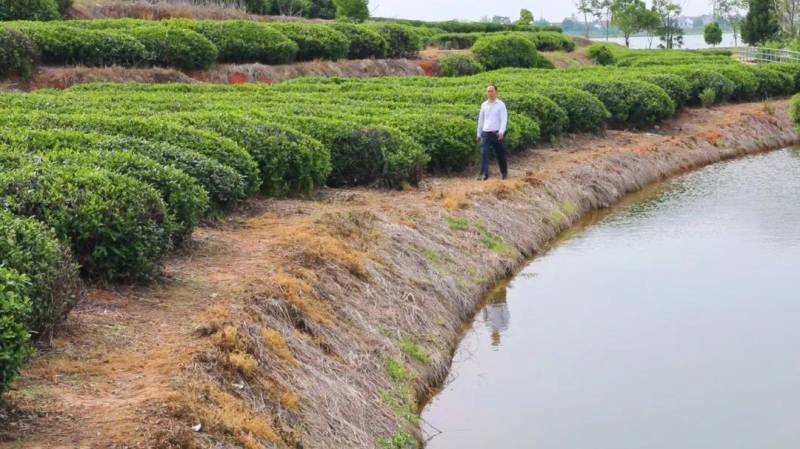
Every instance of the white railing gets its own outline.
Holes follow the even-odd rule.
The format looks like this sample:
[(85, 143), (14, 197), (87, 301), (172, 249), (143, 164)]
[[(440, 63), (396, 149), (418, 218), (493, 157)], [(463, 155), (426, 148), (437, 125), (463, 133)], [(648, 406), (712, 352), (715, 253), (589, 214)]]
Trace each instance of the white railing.
[(762, 47), (740, 47), (735, 49), (734, 54), (741, 62), (756, 64), (778, 62), (800, 62), (800, 52), (791, 50), (766, 48)]

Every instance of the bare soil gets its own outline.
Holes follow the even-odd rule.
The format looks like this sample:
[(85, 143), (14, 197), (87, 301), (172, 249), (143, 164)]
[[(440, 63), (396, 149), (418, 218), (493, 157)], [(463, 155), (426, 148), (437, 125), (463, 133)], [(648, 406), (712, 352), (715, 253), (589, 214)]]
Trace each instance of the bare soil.
[(41, 348), (7, 397), (0, 442), (1, 447), (66, 448), (237, 447), (374, 448), (381, 437), (401, 441), (406, 434), (419, 436), (416, 408), (445, 377), (464, 322), (471, 316), (483, 293), (588, 211), (613, 204), (625, 194), (679, 172), (738, 155), (786, 146), (799, 140), (787, 113), (788, 100), (688, 110), (657, 128), (644, 131), (612, 130), (603, 135), (569, 136), (556, 143), (511, 157), (510, 180), (475, 181), (472, 173), (425, 179), (419, 187), (398, 191), (357, 189), (321, 190), (313, 200), (255, 198), (226, 220), (197, 229), (188, 247), (165, 262), (162, 280), (147, 286), (95, 286), (47, 347)]

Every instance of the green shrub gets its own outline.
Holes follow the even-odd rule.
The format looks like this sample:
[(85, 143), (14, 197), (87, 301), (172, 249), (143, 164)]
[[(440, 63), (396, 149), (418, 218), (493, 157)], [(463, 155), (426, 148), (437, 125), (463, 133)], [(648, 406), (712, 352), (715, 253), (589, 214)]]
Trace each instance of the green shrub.
[(699, 94), (700, 104), (704, 107), (708, 108), (714, 105), (716, 100), (716, 91), (712, 88), (706, 88)]
[(245, 0), (245, 5), (247, 13), (262, 15), (268, 15), (271, 11), (273, 4), (272, 0)]
[(431, 45), (441, 49), (453, 49), (458, 50), (471, 48), (479, 37), (478, 33), (445, 33), (434, 36), (431, 40)]
[(581, 88), (596, 96), (604, 104), (611, 115), (610, 122), (616, 126), (623, 126), (628, 124), (637, 125), (650, 125), (672, 116), (675, 111), (675, 105), (664, 90), (652, 84), (640, 81), (630, 80), (620, 80), (598, 79), (582, 83)]
[(24, 292), (27, 286), (28, 281), (26, 277), (10, 269), (0, 266), (0, 394), (4, 392), (16, 377), (23, 363), (31, 352), (29, 331), (25, 324), (30, 312), (30, 303)]
[(593, 63), (605, 66), (614, 64), (616, 62), (616, 58), (608, 46), (600, 44), (595, 44), (588, 47), (586, 51), (587, 55)]
[(475, 162), (478, 154), (475, 139), (475, 123), (468, 119), (436, 114), (394, 114), (387, 123), (402, 131), (422, 146), (430, 158), (428, 166), (432, 171), (441, 172), (459, 171)]
[(770, 68), (770, 66), (765, 66), (757, 65), (755, 66), (750, 66), (746, 69), (754, 75), (757, 81), (757, 94), (762, 98), (767, 98), (791, 94), (794, 89), (794, 80), (790, 75)]
[(512, 153), (526, 149), (536, 144), (539, 140), (541, 135), (539, 126), (537, 122), (523, 115), (512, 111), (509, 114), (507, 130), (504, 139), (504, 143), (507, 150)]
[(796, 92), (800, 90), (800, 63), (778, 63), (776, 64), (772, 64), (768, 67), (773, 70), (779, 71), (791, 77), (793, 81), (793, 92)]
[(60, 16), (58, 4), (55, 0), (0, 0), (0, 21), (19, 20), (45, 21), (58, 19)]
[(482, 37), (476, 41), (472, 48), (473, 53), (481, 64), (488, 70), (492, 70), (507, 67), (519, 67), (528, 68), (541, 66), (541, 58), (532, 42), (524, 38), (517, 36), (490, 36)]
[(449, 77), (460, 76), (467, 76), (482, 72), (484, 69), (482, 65), (471, 55), (467, 54), (447, 54), (438, 61), (440, 75)]
[(387, 41), (387, 57), (392, 58), (402, 58), (415, 57), (422, 48), (423, 44), (420, 37), (409, 27), (392, 23), (379, 23), (369, 25), (382, 36)]
[(73, 5), (74, 1), (72, 0), (56, 0), (56, 3), (58, 8), (59, 14), (63, 17), (67, 15), (69, 8)]
[(541, 137), (544, 139), (551, 139), (563, 133), (569, 127), (569, 118), (566, 111), (549, 98), (538, 94), (515, 94), (503, 95), (503, 100), (506, 104), (509, 110), (516, 111), (538, 122), (540, 127)]
[(570, 52), (575, 49), (575, 43), (573, 39), (559, 32), (547, 31), (546, 32), (524, 33), (525, 36), (533, 42), (538, 51), (563, 51)]
[(141, 182), (126, 176), (88, 167), (61, 167), (48, 163), (35, 163), (0, 175), (0, 202), (17, 215), (32, 216), (52, 227), (61, 240), (70, 243), (72, 251), (84, 274), (90, 277), (112, 280), (147, 278), (153, 273), (161, 257), (169, 247), (170, 237), (173, 227), (163, 201), (158, 192)]
[(693, 68), (689, 66), (677, 68), (671, 73), (675, 73), (681, 76), (689, 82), (690, 88), (689, 101), (694, 104), (700, 104), (700, 93), (707, 88), (712, 88), (715, 92), (715, 97), (717, 102), (727, 101), (737, 88), (731, 80), (712, 69), (700, 68)]
[(280, 32), (266, 25), (250, 21), (227, 20), (223, 21), (203, 21), (178, 19), (167, 22), (182, 27), (189, 28), (201, 34), (213, 43), (218, 49), (218, 62), (240, 63), (251, 62), (258, 62), (268, 64), (281, 64), (291, 62), (295, 59), (298, 52), (297, 44)]
[(335, 60), (344, 58), (348, 55), (350, 42), (346, 35), (327, 25), (311, 24), (294, 22), (290, 23), (273, 23), (269, 25), (282, 33), (298, 45), (297, 59), (303, 61), (317, 59), (324, 59)]
[(28, 280), (23, 291), (30, 300), (31, 310), (25, 322), (29, 329), (37, 336), (51, 333), (55, 326), (62, 322), (69, 312), (82, 296), (83, 292), (82, 285), (78, 276), (78, 267), (73, 261), (69, 250), (62, 246), (51, 229), (34, 219), (15, 216), (6, 211), (0, 211), (0, 267), (11, 269), (26, 276)]
[(737, 101), (746, 101), (751, 100), (757, 96), (758, 84), (757, 78), (750, 72), (736, 65), (721, 65), (715, 69), (721, 74), (733, 82), (735, 87), (733, 92), (730, 97), (730, 100)]
[(570, 132), (593, 132), (601, 130), (606, 126), (606, 122), (611, 115), (604, 105), (598, 98), (591, 94), (582, 90), (570, 87), (559, 87), (547, 86), (538, 91), (553, 101), (559, 106), (565, 110), (569, 118), (568, 127), (565, 129)]
[[(79, 148), (87, 151), (96, 150), (115, 152), (128, 152), (149, 158), (166, 167), (173, 167), (187, 174), (201, 184), (208, 193), (209, 199), (215, 208), (224, 208), (246, 197), (244, 177), (231, 168), (193, 150), (176, 147), (165, 143), (152, 142), (139, 138), (51, 128), (46, 130), (30, 129), (23, 131), (19, 128), (0, 128), (0, 142), (6, 140), (16, 147), (41, 148)], [(28, 126), (36, 125), (36, 122), (27, 122)], [(185, 223), (192, 222), (184, 218)]]
[(209, 207), (208, 194), (194, 178), (171, 166), (164, 166), (144, 156), (128, 151), (113, 151), (74, 149), (64, 149), (60, 150), (45, 150), (41, 153), (47, 161), (60, 165), (68, 165), (94, 167), (125, 175), (143, 182), (157, 190), (165, 202), (171, 220), (175, 224), (173, 237), (176, 242), (180, 242), (190, 235)]
[(259, 113), (258, 116), (270, 122), (281, 123), (281, 119), (300, 131), (306, 133), (319, 140), (331, 152), (331, 172), (327, 181), (330, 186), (337, 187), (349, 185), (368, 185), (378, 183), (388, 186), (395, 186), (402, 182), (417, 183), (429, 159), (423, 148), (413, 140), (396, 129), (383, 126), (360, 124), (357, 120), (344, 117), (337, 119), (306, 117), (295, 117), (289, 120), (283, 115), (278, 115)]
[(203, 36), (191, 30), (178, 27), (149, 26), (136, 28), (126, 31), (141, 42), (145, 47), (147, 52), (146, 61), (154, 65), (171, 66), (184, 70), (205, 69), (210, 67), (217, 61), (218, 53), (216, 46)]
[(62, 65), (79, 64), (91, 66), (104, 66), (113, 65), (132, 66), (144, 61), (147, 57), (145, 46), (134, 37), (121, 31), (113, 30), (90, 30), (61, 25), (55, 25), (36, 23), (17, 23), (13, 25), (34, 42), (41, 52), (42, 62), (46, 64)]
[(800, 95), (796, 95), (791, 99), (790, 109), (790, 113), (793, 121), (796, 127), (800, 129)]
[(686, 104), (689, 99), (691, 88), (689, 83), (683, 78), (676, 75), (668, 74), (635, 74), (635, 78), (661, 87), (669, 96), (675, 105), (676, 110), (680, 110)]
[(346, 36), (350, 42), (349, 51), (347, 55), (348, 59), (385, 58), (388, 50), (388, 45), (385, 38), (374, 30), (365, 26), (346, 23), (339, 22), (329, 25), (333, 28)]
[(221, 113), (188, 113), (177, 118), (181, 123), (200, 128), (207, 128), (236, 142), (248, 151), (254, 159), (258, 162), (262, 177), (262, 191), (268, 195), (311, 194), (314, 188), (324, 185), (331, 170), (331, 156), (329, 151), (317, 140), (286, 126), (252, 119), (241, 114)]
[(12, 75), (20, 76), (23, 79), (30, 79), (39, 58), (39, 54), (38, 50), (32, 41), (18, 31), (12, 29), (0, 28), (0, 78)]
[(62, 128), (107, 134), (129, 136), (156, 142), (164, 142), (180, 148), (190, 149), (230, 167), (243, 176), (245, 184), (245, 193), (253, 193), (259, 191), (261, 179), (257, 164), (247, 152), (233, 141), (211, 132), (178, 125), (162, 118), (138, 118), (134, 117), (114, 118), (97, 115), (7, 114), (0, 117), (0, 123), (9, 126), (33, 126), (39, 128)]

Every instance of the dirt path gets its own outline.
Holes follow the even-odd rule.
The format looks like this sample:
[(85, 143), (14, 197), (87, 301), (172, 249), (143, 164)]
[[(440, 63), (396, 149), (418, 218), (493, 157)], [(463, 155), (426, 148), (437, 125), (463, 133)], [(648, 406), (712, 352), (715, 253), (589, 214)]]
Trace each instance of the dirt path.
[[(303, 279), (318, 279), (324, 285), (326, 264), (342, 264), (358, 277), (363, 263), (391, 257), (389, 236), (374, 245), (368, 231), (357, 226), (341, 231), (342, 241), (330, 237), (331, 216), (373, 213), (388, 217), (387, 222), (402, 224), (433, 209), (460, 210), (477, 197), (554, 181), (580, 166), (593, 167), (596, 161), (613, 161), (619, 154), (644, 153), (663, 146), (720, 139), (719, 128), (744, 125), (755, 117), (769, 121), (774, 110), (783, 113), (788, 101), (731, 105), (708, 110), (693, 109), (649, 132), (609, 131), (606, 136), (576, 136), (563, 139), (559, 144), (512, 157), (509, 181), (476, 182), (472, 173), (452, 177), (427, 179), (417, 191), (325, 190), (314, 201), (253, 199), (243, 210), (216, 226), (197, 229), (189, 248), (165, 262), (164, 278), (153, 286), (92, 288), (88, 299), (75, 310), (60, 333), (34, 359), (8, 397), (11, 407), (0, 435), (1, 447), (60, 448), (189, 447), (190, 425), (203, 414), (174, 410), (185, 405), (186, 390), (209, 375), (210, 334), (220, 335), (218, 322), (246, 320), (254, 299), (274, 288), (274, 278), (299, 266), (312, 267)], [(277, 391), (276, 408), (266, 410), (270, 422), (259, 430), (252, 420), (235, 425), (230, 417), (220, 416), (201, 442), (222, 441), (247, 447), (291, 446), (321, 432), (314, 400), (305, 399), (320, 393), (298, 384), (295, 378), (315, 375), (305, 364), (298, 341), (313, 340), (326, 352), (338, 354), (335, 363), (354, 363), (332, 333), (296, 332), (287, 334), (299, 364), (290, 363), (292, 356), (283, 356), (286, 364), (265, 366), (260, 360), (260, 369), (277, 371), (264, 391)], [(344, 313), (330, 296), (318, 308), (297, 306), (318, 322), (325, 323), (325, 316), (340, 317)], [(341, 289), (356, 295), (364, 287), (343, 285)], [(242, 368), (238, 379), (256, 383)], [(336, 442), (334, 429), (320, 441)], [(240, 381), (231, 381), (231, 391), (241, 390)], [(229, 378), (221, 375), (213, 379), (224, 386)], [(289, 298), (293, 290), (287, 286), (283, 292)], [(354, 447), (352, 442), (342, 442), (340, 447)], [(334, 349), (326, 351), (323, 339)], [(347, 314), (348, 324), (356, 318)]]

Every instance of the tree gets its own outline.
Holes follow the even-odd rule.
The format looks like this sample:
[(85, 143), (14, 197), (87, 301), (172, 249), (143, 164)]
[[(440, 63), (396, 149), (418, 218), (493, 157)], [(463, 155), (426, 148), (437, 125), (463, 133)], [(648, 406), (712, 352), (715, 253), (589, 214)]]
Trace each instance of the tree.
[(648, 48), (652, 48), (653, 41), (654, 37), (658, 35), (661, 24), (661, 20), (659, 14), (652, 10), (647, 10), (643, 15), (641, 19), (642, 21), (642, 29), (647, 33), (648, 41)]
[(658, 15), (660, 22), (657, 32), (664, 48), (671, 49), (676, 47), (680, 48), (683, 43), (683, 31), (678, 22), (678, 18), (682, 12), (682, 8), (669, 0), (653, 0), (652, 11)]
[(274, 0), (273, 5), (273, 11), (278, 14), (286, 16), (301, 16), (306, 14), (311, 7), (311, 0)]
[(749, 5), (749, 10), (741, 26), (742, 40), (751, 45), (756, 45), (764, 42), (774, 37), (778, 34), (779, 30), (775, 5), (772, 0), (750, 0)]
[(576, 0), (575, 5), (579, 13), (583, 14), (584, 20), (585, 37), (588, 38), (589, 34), (588, 17), (593, 13), (592, 0)]
[(708, 23), (704, 28), (704, 39), (707, 44), (714, 46), (722, 42), (722, 30), (716, 22)]
[(730, 25), (733, 33), (734, 45), (738, 45), (738, 40), (742, 19), (742, 11), (747, 5), (747, 0), (712, 0), (712, 6), (717, 16), (724, 18), (726, 22)]
[(774, 0), (774, 2), (778, 15), (779, 24), (782, 29), (783, 33), (791, 37), (797, 37), (798, 29), (798, 20), (800, 17), (800, 0)]
[(591, 0), (592, 10), (592, 15), (598, 20), (605, 30), (606, 41), (608, 41), (609, 35), (609, 30), (611, 18), (611, 8), (612, 0)]
[(357, 22), (362, 22), (369, 17), (368, 0), (333, 0), (336, 7), (336, 18), (339, 19), (351, 20)]
[(631, 35), (644, 29), (645, 16), (648, 11), (644, 2), (640, 0), (613, 0), (610, 8), (612, 16), (611, 24), (622, 32), (625, 40), (626, 47), (629, 47), (629, 39)]
[(534, 19), (534, 17), (532, 13), (527, 9), (521, 9), (520, 12), (520, 17), (516, 24), (523, 25), (529, 25), (533, 23)]

